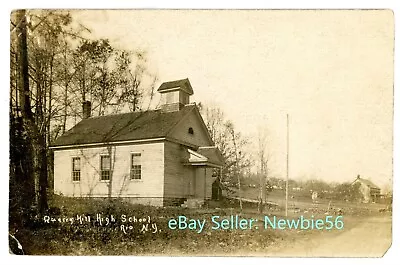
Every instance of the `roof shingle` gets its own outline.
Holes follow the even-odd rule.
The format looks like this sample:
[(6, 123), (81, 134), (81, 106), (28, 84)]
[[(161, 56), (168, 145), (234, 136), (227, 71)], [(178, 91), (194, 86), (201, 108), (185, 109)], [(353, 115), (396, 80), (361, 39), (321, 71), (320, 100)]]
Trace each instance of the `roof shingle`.
[(379, 187), (369, 180), (367, 179), (359, 178), (358, 180), (368, 186), (372, 188), (379, 189), (380, 189)]
[(165, 82), (161, 84), (157, 91), (161, 93), (166, 90), (169, 90), (175, 88), (180, 88), (184, 91), (190, 95), (194, 95), (192, 94), (194, 93), (191, 85), (188, 79), (188, 78), (184, 79), (178, 80), (173, 81)]
[(85, 119), (80, 122), (75, 126), (57, 139), (52, 146), (66, 146), (83, 144), (100, 143), (147, 139), (165, 137), (180, 120), (188, 113), (195, 108), (195, 105), (187, 105), (179, 111), (165, 113), (160, 110), (154, 110), (142, 112), (136, 112), (96, 117)]
[(223, 163), (223, 158), (217, 147), (213, 146), (211, 147), (201, 147), (196, 151), (200, 154), (208, 158), (208, 162), (213, 163), (218, 165), (222, 165)]

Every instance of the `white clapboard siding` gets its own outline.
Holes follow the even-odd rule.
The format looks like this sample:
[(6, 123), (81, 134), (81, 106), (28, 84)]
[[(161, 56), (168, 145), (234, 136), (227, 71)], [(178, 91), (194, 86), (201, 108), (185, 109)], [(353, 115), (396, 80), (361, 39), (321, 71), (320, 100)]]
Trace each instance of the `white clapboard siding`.
[(212, 177), (212, 168), (199, 167), (183, 165), (182, 161), (187, 161), (189, 154), (186, 147), (176, 143), (166, 142), (165, 145), (165, 160), (164, 195), (167, 198), (191, 198), (189, 197), (210, 199), (212, 190), (211, 188), (213, 180)]
[[(106, 197), (110, 194), (114, 197), (160, 198), (161, 205), (164, 192), (163, 188), (164, 180), (164, 143), (154, 143), (114, 146), (108, 148), (104, 147), (98, 147), (77, 149), (57, 150), (54, 153), (54, 167), (55, 181), (54, 185), (55, 193), (67, 196), (85, 197), (89, 196), (96, 197)], [(100, 156), (103, 154), (111, 154), (112, 162), (112, 184), (110, 189), (110, 182), (100, 180)], [(142, 176), (141, 180), (130, 180), (130, 161), (132, 152), (141, 153), (142, 169)], [(81, 157), (81, 178), (80, 182), (72, 182), (72, 157)]]
[[(197, 146), (208, 146), (213, 145), (209, 138), (207, 137), (208, 131), (201, 119), (200, 115), (197, 114), (195, 109), (178, 124), (175, 128), (169, 135), (171, 137), (190, 144)], [(189, 134), (189, 128), (192, 128), (193, 134)]]
[(165, 160), (164, 179), (164, 196), (167, 198), (182, 198), (188, 196), (188, 187), (190, 180), (190, 178), (193, 174), (193, 168), (188, 166), (184, 166), (183, 163), (184, 159), (188, 159), (189, 155), (186, 148), (179, 144), (167, 141), (165, 144), (165, 155), (164, 162)]

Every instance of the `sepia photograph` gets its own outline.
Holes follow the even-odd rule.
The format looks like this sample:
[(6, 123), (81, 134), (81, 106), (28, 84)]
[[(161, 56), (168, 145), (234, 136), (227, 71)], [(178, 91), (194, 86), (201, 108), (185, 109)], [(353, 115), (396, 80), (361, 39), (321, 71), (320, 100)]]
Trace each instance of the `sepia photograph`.
[(10, 15), (9, 154), (8, 246), (10, 255), (73, 256), (157, 256), (336, 257), (383, 257), (392, 244), (394, 74), (394, 12), (388, 9), (334, 9), (285, 10), (251, 9), (247, 10), (179, 9), (15, 9)]

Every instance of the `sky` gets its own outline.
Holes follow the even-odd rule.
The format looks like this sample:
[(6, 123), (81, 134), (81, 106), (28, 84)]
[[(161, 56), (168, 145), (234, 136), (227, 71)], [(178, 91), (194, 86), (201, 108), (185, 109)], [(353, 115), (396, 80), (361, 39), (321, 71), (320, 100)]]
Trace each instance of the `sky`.
[(157, 88), (162, 82), (185, 78), (189, 78), (194, 91), (191, 101), (220, 107), (240, 132), (254, 142), (248, 149), (255, 154), (257, 147), (257, 136), (260, 130), (267, 130), (271, 160), (271, 174), (280, 177), (286, 177), (286, 115), (289, 114), (289, 176), (294, 179), (317, 178), (330, 182), (353, 181), (358, 174), (382, 187), (392, 181), (393, 89), (394, 71), (393, 66), (394, 30), (393, 12), (386, 10), (342, 10), (338, 11), (316, 10), (303, 11), (273, 10), (234, 10), (217, 11), (203, 10), (133, 10), (91, 11), (74, 12), (75, 19), (92, 29), (93, 36), (110, 39), (114, 45), (127, 49), (147, 50), (149, 70), (157, 74), (158, 78)]

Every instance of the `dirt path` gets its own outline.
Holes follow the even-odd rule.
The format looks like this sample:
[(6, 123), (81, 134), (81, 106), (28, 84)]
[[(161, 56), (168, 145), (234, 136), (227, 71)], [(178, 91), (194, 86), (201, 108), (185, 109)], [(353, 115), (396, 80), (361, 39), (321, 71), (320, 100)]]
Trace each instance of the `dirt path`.
[(392, 216), (385, 215), (385, 216), (370, 217), (361, 221), (361, 223), (357, 224), (351, 228), (333, 233), (313, 234), (307, 238), (301, 239), (292, 244), (281, 246), (272, 252), (270, 256), (297, 257), (382, 257), (391, 245), (392, 237)]

